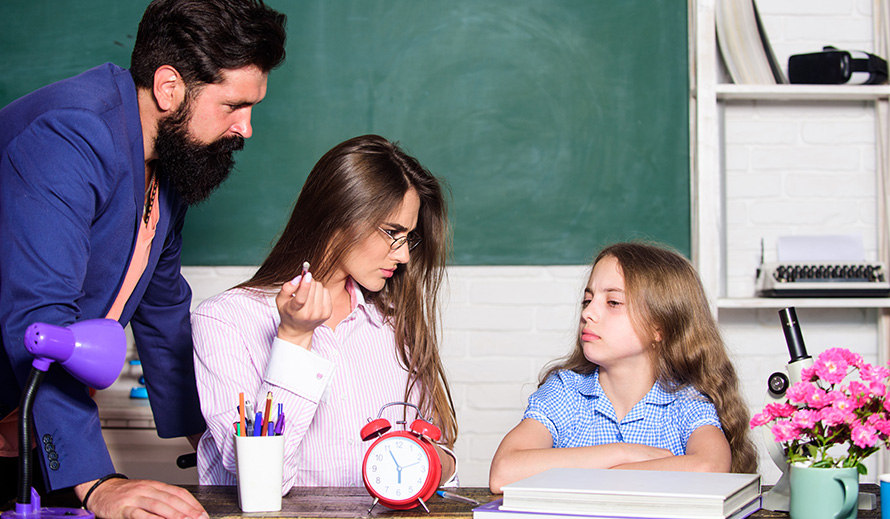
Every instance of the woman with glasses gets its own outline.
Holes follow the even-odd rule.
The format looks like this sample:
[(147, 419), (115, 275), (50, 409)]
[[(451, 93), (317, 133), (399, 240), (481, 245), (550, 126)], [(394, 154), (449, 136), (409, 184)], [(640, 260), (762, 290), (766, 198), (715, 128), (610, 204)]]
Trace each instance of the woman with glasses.
[(381, 407), (390, 402), (411, 402), (444, 433), (439, 447), (444, 485), (456, 475), (456, 461), (450, 450), (456, 438), (457, 425), (450, 393), (437, 348), (437, 300), (450, 244), (446, 205), (440, 182), (415, 159), (381, 136), (367, 135), (344, 141), (325, 154), (313, 168), (303, 187), (283, 233), (252, 279), (205, 301), (191, 314), (197, 383), (207, 429), (198, 446), (198, 468), (200, 484), (236, 484), (233, 439), (236, 421), (240, 423), (239, 393), (245, 393), (248, 420), (264, 409), (269, 391), (273, 394), (271, 421), (278, 421), (278, 403), (284, 414), (285, 455), (282, 494), (294, 486), (362, 486), (361, 464), (370, 442), (361, 442), (360, 429), (380, 412), (393, 423), (414, 417), (402, 406)]

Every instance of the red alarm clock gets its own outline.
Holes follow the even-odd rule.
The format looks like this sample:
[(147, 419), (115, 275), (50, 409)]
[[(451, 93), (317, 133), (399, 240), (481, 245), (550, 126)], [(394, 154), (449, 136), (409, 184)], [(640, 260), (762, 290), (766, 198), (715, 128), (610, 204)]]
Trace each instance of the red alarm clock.
[[(420, 505), (429, 513), (425, 502), (435, 493), (441, 479), (441, 465), (438, 453), (432, 442), (437, 441), (441, 435), (440, 430), (423, 417), (415, 404), (403, 402), (393, 402), (383, 406), (375, 419), (364, 426), (361, 431), (363, 441), (375, 440), (365, 455), (362, 466), (363, 481), (370, 495), (375, 498), (368, 512), (379, 502), (390, 509), (407, 510)], [(412, 406), (417, 412), (417, 417), (407, 429), (390, 432), (391, 423), (381, 416), (385, 408), (395, 405)], [(405, 425), (405, 420), (396, 423)]]

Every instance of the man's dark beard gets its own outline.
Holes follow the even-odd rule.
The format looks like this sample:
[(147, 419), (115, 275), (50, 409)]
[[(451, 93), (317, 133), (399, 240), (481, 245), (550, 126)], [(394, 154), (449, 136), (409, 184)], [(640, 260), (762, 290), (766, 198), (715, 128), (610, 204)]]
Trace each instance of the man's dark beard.
[(155, 144), (155, 152), (157, 156), (155, 163), (155, 172), (159, 179), (168, 179), (185, 202), (190, 205), (194, 205), (206, 199), (229, 175), (234, 165), (233, 153), (243, 148), (245, 139), (239, 135), (221, 138), (209, 144), (202, 144), (196, 141), (189, 135), (188, 124), (190, 117), (189, 101), (187, 102), (175, 113), (159, 121)]

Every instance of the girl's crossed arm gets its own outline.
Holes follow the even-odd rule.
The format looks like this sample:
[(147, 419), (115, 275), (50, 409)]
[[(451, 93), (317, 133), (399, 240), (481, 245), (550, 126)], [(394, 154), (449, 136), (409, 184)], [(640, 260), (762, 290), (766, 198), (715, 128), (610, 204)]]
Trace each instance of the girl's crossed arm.
[(490, 488), (492, 492), (499, 493), (504, 485), (556, 467), (573, 468), (611, 468), (627, 464), (666, 461), (672, 458), (673, 454), (668, 450), (635, 443), (614, 443), (594, 446), (566, 448), (553, 448), (553, 439), (547, 427), (534, 419), (526, 418), (505, 436), (494, 455), (490, 472)]
[(690, 435), (686, 445), (686, 454), (665, 458), (655, 458), (616, 465), (610, 468), (623, 469), (646, 470), (664, 470), (710, 472), (730, 472), (731, 466), (731, 453), (729, 445), (722, 431), (713, 425), (704, 425), (695, 429)]

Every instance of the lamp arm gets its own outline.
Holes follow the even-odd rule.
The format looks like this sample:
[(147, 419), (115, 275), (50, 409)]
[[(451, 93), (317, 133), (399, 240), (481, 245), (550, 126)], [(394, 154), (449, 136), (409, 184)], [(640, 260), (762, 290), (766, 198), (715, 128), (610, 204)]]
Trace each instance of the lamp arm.
[(19, 447), (19, 473), (17, 505), (30, 505), (31, 501), (32, 472), (31, 455), (31, 427), (33, 419), (33, 407), (38, 388), (46, 372), (33, 366), (21, 397), (19, 408), (19, 429), (18, 433)]

